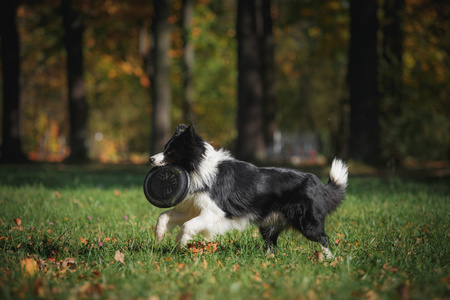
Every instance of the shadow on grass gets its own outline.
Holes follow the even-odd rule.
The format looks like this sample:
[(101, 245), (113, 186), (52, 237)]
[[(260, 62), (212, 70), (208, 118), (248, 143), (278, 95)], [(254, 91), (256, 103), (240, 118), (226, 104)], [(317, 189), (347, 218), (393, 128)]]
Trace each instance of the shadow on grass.
[[(98, 164), (76, 165), (54, 164), (39, 164), (12, 165), (0, 165), (0, 186), (9, 186), (16, 187), (40, 185), (49, 188), (77, 188), (81, 187), (96, 188), (141, 188), (146, 175), (151, 169), (151, 165), (110, 165)], [(450, 167), (446, 164), (437, 168), (420, 168), (416, 167), (407, 169), (405, 168), (394, 173), (384, 169), (372, 169), (350, 164), (349, 169), (350, 182), (349, 187), (351, 191), (352, 182), (355, 177), (357, 182), (366, 180), (370, 181), (372, 177), (379, 181), (391, 180), (399, 178), (406, 181), (424, 184), (437, 187), (450, 186)], [(325, 184), (327, 179), (329, 170), (328, 166), (304, 166), (298, 168), (303, 171), (315, 174), (321, 178)]]
[(0, 185), (17, 187), (39, 185), (49, 188), (80, 187), (92, 187), (111, 188), (126, 187), (130, 188), (135, 187), (142, 187), (146, 175), (151, 168), (149, 165), (110, 165), (94, 164), (77, 166), (75, 165), (53, 164), (34, 164), (30, 165), (0, 165)]

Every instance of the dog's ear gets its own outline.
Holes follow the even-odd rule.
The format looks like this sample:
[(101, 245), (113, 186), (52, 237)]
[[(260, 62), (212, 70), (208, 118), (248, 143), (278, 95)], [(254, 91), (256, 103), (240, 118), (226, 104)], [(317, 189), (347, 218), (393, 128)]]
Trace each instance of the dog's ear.
[(195, 128), (194, 123), (190, 123), (192, 124), (188, 127), (191, 133), (194, 134), (195, 134)]
[(185, 141), (191, 140), (196, 138), (195, 128), (193, 124), (192, 124), (186, 128), (183, 132), (183, 139), (185, 139)]
[(175, 134), (177, 136), (179, 135), (187, 129), (185, 128), (189, 128), (186, 125), (182, 124), (181, 124), (177, 126)]

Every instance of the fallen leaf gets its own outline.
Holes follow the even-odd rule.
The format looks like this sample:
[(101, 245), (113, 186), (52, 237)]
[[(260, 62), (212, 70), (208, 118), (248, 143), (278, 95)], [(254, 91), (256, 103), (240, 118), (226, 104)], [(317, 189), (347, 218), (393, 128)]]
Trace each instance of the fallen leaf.
[(335, 267), (340, 263), (336, 260), (335, 260), (329, 264), (331, 265), (329, 266)]
[(261, 279), (258, 272), (255, 272), (254, 279), (256, 281), (260, 282), (261, 280)]
[(67, 258), (63, 261), (60, 262), (60, 264), (63, 268), (67, 268), (71, 269), (75, 268), (76, 264), (75, 260), (76, 259), (68, 257), (70, 258)]
[(188, 292), (188, 293), (181, 295), (180, 299), (183, 300), (190, 300), (192, 295), (192, 292)]
[(397, 286), (397, 290), (399, 297), (400, 295), (400, 299), (405, 300), (410, 299), (409, 290), (409, 286), (406, 285), (402, 283), (398, 288)]
[(177, 269), (175, 270), (179, 271), (184, 268), (185, 268), (186, 264), (187, 263), (177, 263)]
[(315, 252), (315, 259), (319, 262), (323, 262), (324, 258), (324, 256), (322, 252), (317, 252), (319, 251)]
[(100, 272), (96, 270), (95, 269), (92, 273), (95, 275), (96, 275), (97, 279), (98, 278), (102, 277), (100, 276)]
[(124, 263), (124, 254), (119, 251), (121, 250), (117, 250), (115, 254), (114, 260), (115, 259), (117, 261), (122, 263), (123, 265)]
[(26, 258), (23, 260), (21, 260), (21, 266), (25, 274), (31, 276), (38, 272), (39, 268), (37, 262), (32, 258)]
[(373, 300), (378, 298), (378, 296), (376, 292), (372, 290), (368, 290), (370, 291), (367, 291), (365, 295), (365, 299), (369, 300)]
[(221, 263), (219, 259), (217, 259), (218, 266), (224, 268), (223, 264)]
[(207, 268), (207, 264), (208, 265), (206, 260), (204, 258), (203, 260), (203, 268), (206, 272)]
[(210, 253), (216, 252), (219, 243), (218, 242), (214, 243), (213, 243), (210, 242), (206, 248), (207, 253), (208, 252), (212, 252)]
[(34, 282), (34, 291), (33, 289), (34, 294), (41, 298), (44, 298), (45, 296), (45, 292), (42, 280), (40, 277), (37, 277)]
[(90, 282), (86, 282), (84, 285), (79, 288), (78, 295), (84, 298), (88, 298), (93, 295), (94, 291), (94, 288)]
[(21, 226), (22, 221), (20, 221), (22, 220), (18, 218), (14, 218), (14, 223), (15, 221), (16, 225)]
[(60, 198), (61, 196), (60, 192), (59, 191), (55, 191), (54, 193), (56, 197)]

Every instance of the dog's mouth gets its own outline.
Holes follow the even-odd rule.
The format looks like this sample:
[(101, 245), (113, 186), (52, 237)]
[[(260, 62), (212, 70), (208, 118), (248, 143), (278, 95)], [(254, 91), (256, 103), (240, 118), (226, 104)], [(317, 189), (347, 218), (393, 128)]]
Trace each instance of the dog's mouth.
[(165, 159), (165, 157), (163, 153), (160, 153), (150, 157), (149, 160), (150, 164), (154, 166), (163, 166), (167, 164), (168, 163)]

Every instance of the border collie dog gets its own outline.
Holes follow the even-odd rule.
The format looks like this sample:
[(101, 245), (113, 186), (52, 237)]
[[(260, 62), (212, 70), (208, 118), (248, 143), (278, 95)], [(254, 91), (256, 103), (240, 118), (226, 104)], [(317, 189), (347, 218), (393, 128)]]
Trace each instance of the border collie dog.
[(184, 247), (198, 233), (209, 239), (233, 229), (242, 230), (252, 224), (257, 225), (269, 251), (276, 248), (278, 235), (285, 229), (293, 228), (299, 231), (310, 240), (319, 243), (327, 256), (332, 256), (329, 247), (329, 238), (325, 232), (324, 223), (326, 216), (335, 210), (343, 200), (347, 184), (348, 170), (344, 162), (338, 159), (333, 161), (327, 185), (324, 185), (315, 175), (294, 170), (274, 167), (260, 168), (252, 164), (234, 159), (229, 152), (222, 149), (216, 150), (195, 132), (194, 126), (179, 125), (174, 135), (166, 145), (164, 151), (149, 158), (150, 162), (155, 167), (173, 163), (183, 167), (190, 175), (190, 185), (186, 198), (172, 209), (162, 213), (158, 218), (155, 230), (157, 243), (161, 241), (165, 233), (180, 225), (176, 240), (179, 247)]

